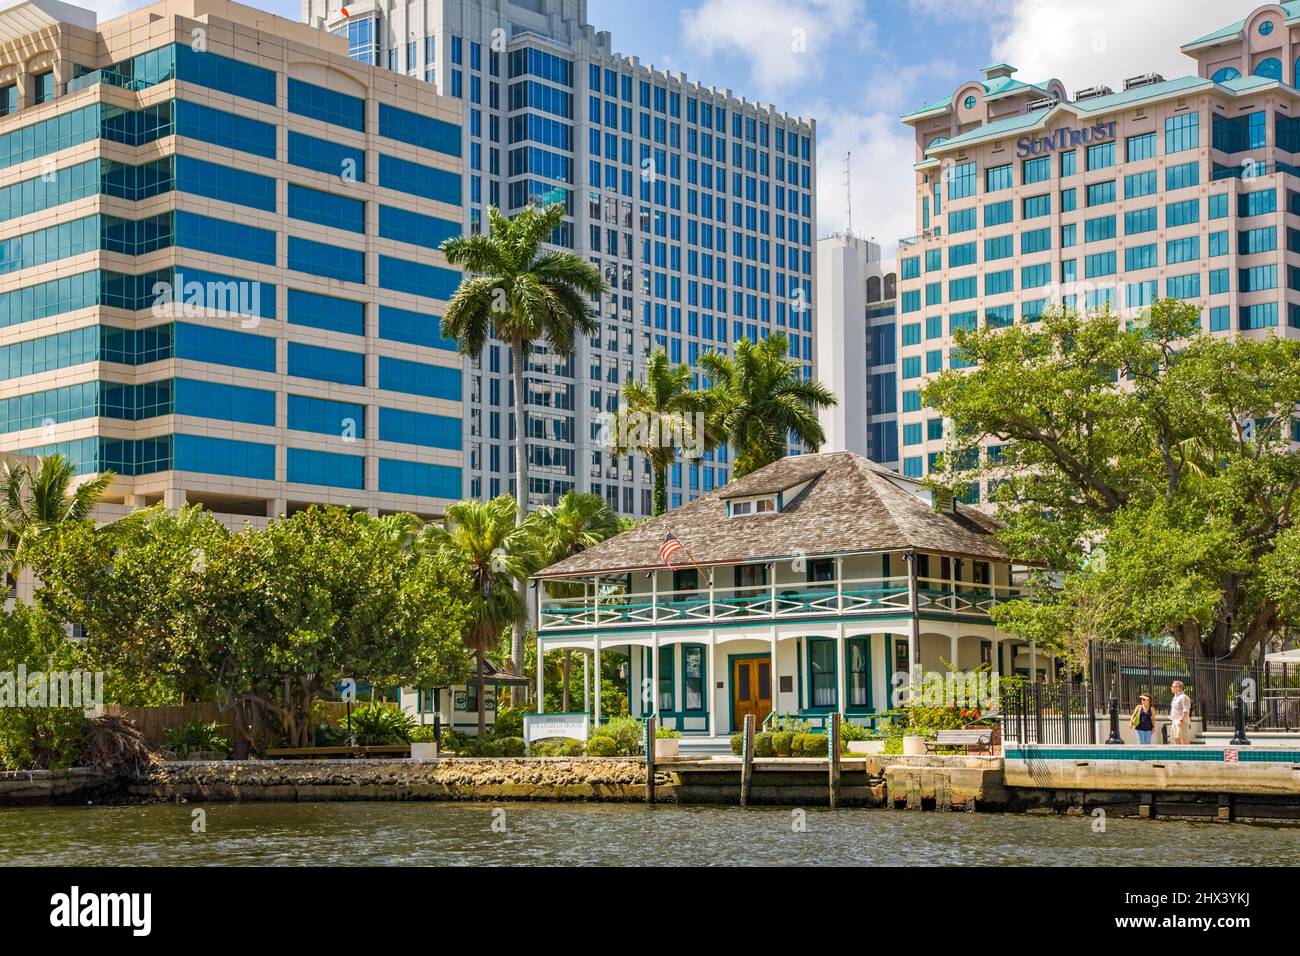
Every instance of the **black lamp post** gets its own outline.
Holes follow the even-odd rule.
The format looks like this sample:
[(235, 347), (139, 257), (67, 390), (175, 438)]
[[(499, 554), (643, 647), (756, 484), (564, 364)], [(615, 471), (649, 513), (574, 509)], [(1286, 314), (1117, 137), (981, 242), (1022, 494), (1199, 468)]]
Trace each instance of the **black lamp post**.
[(1109, 701), (1110, 735), (1106, 742), (1107, 745), (1122, 745), (1123, 741), (1120, 735), (1117, 689), (1113, 680), (1111, 693)]
[(1247, 746), (1252, 744), (1246, 736), (1244, 716), (1244, 706), (1242, 697), (1238, 696), (1234, 701), (1234, 715), (1235, 733), (1233, 739), (1229, 742), (1233, 746)]

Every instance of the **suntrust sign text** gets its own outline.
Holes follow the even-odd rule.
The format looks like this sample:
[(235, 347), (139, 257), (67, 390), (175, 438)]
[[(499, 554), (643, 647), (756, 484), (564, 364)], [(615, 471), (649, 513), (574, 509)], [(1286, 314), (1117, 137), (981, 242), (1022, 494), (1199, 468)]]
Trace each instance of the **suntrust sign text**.
[(1061, 128), (1047, 136), (1037, 137), (1027, 136), (1017, 140), (1018, 157), (1023, 158), (1086, 144), (1100, 143), (1112, 139), (1116, 136), (1117, 122), (1099, 123), (1089, 128)]

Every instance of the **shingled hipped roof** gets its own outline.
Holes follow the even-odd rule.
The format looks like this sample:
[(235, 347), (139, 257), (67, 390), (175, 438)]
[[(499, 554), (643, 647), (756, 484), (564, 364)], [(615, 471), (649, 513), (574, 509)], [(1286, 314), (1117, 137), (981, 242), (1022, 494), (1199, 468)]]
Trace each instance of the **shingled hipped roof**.
[[(645, 571), (663, 567), (658, 552), (667, 532), (675, 533), (700, 565), (723, 565), (783, 558), (799, 554), (812, 556), (905, 550), (913, 549), (993, 561), (1009, 561), (1007, 552), (993, 536), (998, 524), (982, 512), (959, 505), (954, 513), (937, 513), (927, 501), (908, 489), (918, 485), (851, 452), (788, 457), (681, 507), (540, 571), (538, 577), (547, 578)], [(804, 485), (777, 513), (728, 518), (726, 500), (782, 492)], [(690, 566), (680, 555), (673, 563)]]

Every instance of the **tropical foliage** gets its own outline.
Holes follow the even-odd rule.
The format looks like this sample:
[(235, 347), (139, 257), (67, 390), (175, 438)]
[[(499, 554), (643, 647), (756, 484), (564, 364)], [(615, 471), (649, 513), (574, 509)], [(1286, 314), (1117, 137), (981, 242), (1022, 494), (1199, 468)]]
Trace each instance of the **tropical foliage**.
[(1300, 545), (1294, 517), (1300, 504), (1300, 458), (1292, 449), (1295, 410), (1300, 402), (1300, 342), (1272, 337), (1235, 339), (1202, 334), (1197, 307), (1169, 299), (1153, 305), (1144, 321), (1125, 324), (1108, 311), (1090, 315), (1059, 309), (1046, 312), (1039, 323), (958, 333), (957, 344), (975, 369), (940, 374), (924, 391), (924, 403), (955, 426), (941, 481), (958, 490), (974, 480), (991, 479), (1005, 541), (1019, 559), (1067, 571), (1057, 587), (1000, 607), (995, 617), (1001, 627), (1044, 643), (1076, 649), (1086, 640), (1169, 635), (1191, 660), (1245, 661), (1274, 629), (1300, 620)]
[[(449, 263), (465, 270), (466, 275), (448, 305), (442, 321), (442, 332), (457, 342), (461, 353), (478, 358), (491, 335), (510, 346), (515, 415), (519, 418), (515, 430), (516, 521), (521, 524), (529, 509), (529, 488), (526, 438), (529, 433), (525, 376), (529, 353), (536, 342), (561, 356), (572, 356), (577, 336), (591, 336), (599, 326), (590, 309), (590, 301), (607, 290), (607, 285), (595, 266), (572, 252), (542, 248), (562, 222), (567, 210), (563, 204), (527, 209), (509, 220), (494, 207), (488, 209), (489, 233), (451, 237), (441, 247)], [(525, 652), (523, 622), (514, 625), (511, 659), (512, 674), (520, 675)]]
[(788, 339), (779, 332), (756, 344), (743, 338), (735, 343), (734, 357), (713, 351), (700, 357), (699, 368), (712, 379), (713, 406), (722, 433), (735, 450), (735, 477), (740, 478), (783, 457), (792, 438), (817, 452), (825, 441), (824, 431), (818, 419), (818, 410), (835, 406), (836, 400), (830, 389), (818, 380), (804, 377), (801, 364), (787, 358)]
[(42, 533), (64, 522), (77, 522), (89, 519), (92, 508), (116, 477), (111, 471), (78, 483), (74, 467), (60, 455), (40, 458), (34, 468), (21, 459), (0, 462), (0, 571), (16, 576), (27, 564), (29, 550)]

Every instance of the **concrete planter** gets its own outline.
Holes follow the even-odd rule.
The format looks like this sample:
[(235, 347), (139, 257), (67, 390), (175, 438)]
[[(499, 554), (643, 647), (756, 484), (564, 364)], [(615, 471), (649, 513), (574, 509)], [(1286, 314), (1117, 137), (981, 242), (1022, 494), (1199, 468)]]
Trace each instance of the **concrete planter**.
[(680, 738), (657, 738), (655, 741), (655, 755), (656, 759), (666, 759), (678, 757), (680, 753)]
[(423, 743), (411, 743), (411, 759), (415, 761), (433, 761), (438, 759), (438, 749), (436, 743), (428, 742)]
[(927, 738), (923, 735), (905, 735), (903, 738), (903, 755), (908, 756), (922, 756), (926, 754), (925, 739)]
[(885, 740), (864, 740), (862, 741), (851, 741), (847, 743), (848, 752), (852, 754), (872, 755), (884, 753), (885, 744)]

